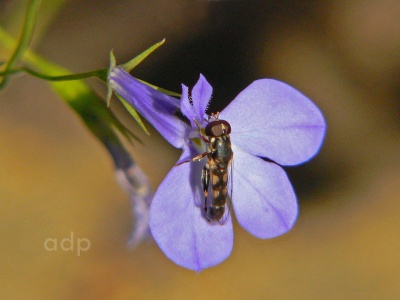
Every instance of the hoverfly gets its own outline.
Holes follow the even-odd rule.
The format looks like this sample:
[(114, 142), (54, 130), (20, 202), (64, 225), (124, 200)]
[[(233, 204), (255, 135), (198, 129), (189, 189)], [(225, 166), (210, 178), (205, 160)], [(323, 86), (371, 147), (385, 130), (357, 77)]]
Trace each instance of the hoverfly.
[[(227, 121), (218, 119), (219, 113), (211, 115), (205, 128), (204, 133), (200, 130), (203, 141), (207, 143), (206, 152), (197, 156), (190, 160), (191, 161), (198, 161), (207, 156), (208, 160), (202, 171), (201, 178), (204, 195), (205, 198), (203, 204), (204, 213), (208, 221), (216, 221), (223, 225), (224, 220), (221, 221), (227, 209), (229, 213), (229, 207), (226, 207), (227, 203), (228, 189), (228, 170), (231, 165), (233, 155), (230, 138), (231, 126)], [(209, 200), (209, 189), (210, 185), (212, 194)], [(190, 161), (180, 162), (181, 164)]]

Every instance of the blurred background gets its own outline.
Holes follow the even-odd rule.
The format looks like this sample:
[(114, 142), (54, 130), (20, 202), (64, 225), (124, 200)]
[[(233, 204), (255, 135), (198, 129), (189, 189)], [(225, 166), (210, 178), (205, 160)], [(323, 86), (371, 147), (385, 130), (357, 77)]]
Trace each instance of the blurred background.
[[(297, 193), (300, 207), (299, 218), (293, 230), (283, 236), (269, 240), (258, 240), (235, 224), (235, 245), (231, 256), (222, 264), (198, 273), (184, 269), (169, 261), (153, 241), (148, 242), (131, 251), (126, 245), (133, 223), (128, 197), (116, 183), (112, 161), (105, 150), (81, 123), (75, 114), (55, 95), (46, 82), (25, 75), (13, 78), (8, 87), (0, 96), (0, 292), (2, 299), (338, 299), (398, 299), (400, 292), (400, 6), (399, 0), (263, 1), (167, 1), (159, 0), (139, 1), (117, 0), (56, 1), (44, 0), (33, 45), (39, 54), (75, 72), (83, 72), (107, 67), (109, 51), (113, 48), (118, 63), (123, 63), (165, 37), (167, 42), (132, 72), (134, 76), (179, 93), (181, 83), (192, 86), (202, 72), (215, 89), (211, 111), (221, 110), (242, 90), (256, 79), (269, 77), (287, 82), (311, 98), (324, 113), (328, 126), (325, 142), (318, 156), (307, 164), (286, 169)], [(129, 149), (142, 168), (147, 172), (155, 189), (181, 154), (152, 130), (150, 137), (144, 135), (132, 119), (113, 101), (112, 108), (128, 127), (143, 139), (143, 145), (137, 143)], [(20, 31), (25, 1), (1, 0), (0, 5), (0, 22), (16, 37)], [(77, 255), (77, 241), (85, 238), (91, 241), (90, 249)], [(47, 238), (57, 239), (58, 251), (46, 251), (44, 244)], [(74, 251), (62, 251), (60, 244), (65, 237), (74, 241)], [(94, 80), (89, 82), (103, 97), (106, 93), (105, 86)], [(50, 18), (46, 8), (61, 4), (59, 13)], [(12, 18), (19, 10), (21, 18)]]

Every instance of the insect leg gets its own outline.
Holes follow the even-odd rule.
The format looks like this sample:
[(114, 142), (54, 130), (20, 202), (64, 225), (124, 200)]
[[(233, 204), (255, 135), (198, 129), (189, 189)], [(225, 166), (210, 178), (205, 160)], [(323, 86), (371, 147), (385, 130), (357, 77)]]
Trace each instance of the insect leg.
[(228, 195), (226, 205), (226, 212), (223, 218), (222, 222), (219, 221), (220, 226), (221, 225), (225, 224), (230, 214), (230, 211), (233, 210), (232, 204), (233, 196), (233, 172), (234, 164), (233, 155), (232, 158), (230, 165), (229, 163), (228, 183), (229, 181), (228, 188)]
[(199, 123), (195, 120), (194, 121), (194, 122), (196, 125), (203, 141), (207, 143), (209, 143), (210, 142), (208, 138), (204, 135), (202, 131)]
[(204, 211), (207, 218), (207, 209), (208, 211), (207, 202), (208, 194), (210, 179), (210, 172), (209, 163), (207, 162), (202, 171), (202, 175), (201, 177), (202, 181), (202, 185), (205, 198), (204, 203)]
[(207, 152), (205, 152), (189, 160), (183, 161), (179, 163), (175, 164), (175, 166), (178, 166), (185, 163), (196, 161), (198, 161), (205, 157), (207, 154)]

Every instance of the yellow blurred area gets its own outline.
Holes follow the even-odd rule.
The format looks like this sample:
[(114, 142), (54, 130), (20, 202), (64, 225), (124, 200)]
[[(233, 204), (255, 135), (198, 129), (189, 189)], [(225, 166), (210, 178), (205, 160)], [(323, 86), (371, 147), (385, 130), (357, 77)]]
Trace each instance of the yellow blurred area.
[[(399, 96), (400, 86), (400, 6), (398, 1), (350, 1), (336, 0), (313, 6), (307, 13), (314, 18), (304, 19), (300, 13), (293, 22), (272, 23), (274, 33), (262, 23), (253, 37), (248, 51), (253, 58), (243, 87), (259, 77), (273, 77), (289, 83), (305, 93), (321, 108), (327, 120), (328, 130), (324, 146), (313, 164), (318, 174), (327, 174), (326, 185), (301, 197), (299, 218), (293, 230), (283, 236), (269, 240), (257, 240), (234, 223), (235, 241), (232, 255), (222, 264), (198, 273), (181, 268), (168, 260), (154, 242), (143, 243), (135, 250), (128, 249), (126, 243), (132, 228), (132, 219), (128, 197), (116, 183), (112, 163), (107, 153), (66, 105), (42, 81), (26, 76), (13, 78), (8, 89), (0, 95), (0, 299), (353, 299), (398, 299), (400, 294), (400, 114)], [(114, 47), (117, 54), (130, 58), (162, 38), (167, 37), (166, 50), (171, 56), (175, 48), (218, 23), (211, 16), (215, 8), (247, 7), (240, 1), (97, 1), (70, 1), (38, 47), (38, 52), (72, 70), (85, 71), (107, 66), (108, 50)], [(153, 187), (157, 187), (180, 154), (152, 129), (150, 138), (139, 133), (145, 144), (128, 147), (139, 164), (149, 176)], [(162, 48), (140, 67), (157, 70), (157, 55), (165, 59)], [(84, 239), (90, 241), (89, 250), (78, 253), (78, 243)], [(124, 122), (136, 133), (141, 130), (123, 114)], [(57, 243), (57, 250), (45, 250), (48, 238)], [(70, 245), (73, 251), (63, 251), (62, 245)], [(61, 244), (69, 238), (74, 244)], [(272, 3), (263, 0), (266, 9)], [(108, 24), (99, 26), (99, 18)], [(221, 69), (221, 76), (230, 71)]]

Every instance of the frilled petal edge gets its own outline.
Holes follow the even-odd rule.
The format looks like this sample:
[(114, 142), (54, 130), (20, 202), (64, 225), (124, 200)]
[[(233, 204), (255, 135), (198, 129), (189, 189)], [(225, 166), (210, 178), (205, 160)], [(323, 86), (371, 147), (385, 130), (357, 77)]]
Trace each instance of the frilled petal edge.
[(233, 146), (234, 156), (232, 180), (233, 184), (232, 201), (236, 217), (241, 226), (258, 238), (270, 238), (278, 236), (290, 230), (294, 224), (297, 217), (298, 209), (296, 197), (290, 182), (284, 170), (279, 166), (247, 153), (238, 147)]
[(326, 128), (325, 121), (321, 112), (308, 98), (292, 87), (279, 81), (271, 79), (262, 79), (254, 82), (241, 92), (220, 114), (220, 118), (228, 121), (232, 127), (231, 141), (248, 152), (255, 155), (271, 159), (282, 165), (295, 165), (306, 161), (317, 153), (322, 143)]
[(193, 88), (191, 93), (192, 97), (193, 104), (193, 108), (199, 121), (203, 122), (208, 104), (211, 99), (212, 93), (212, 88), (211, 86), (202, 74), (201, 73), (199, 79)]
[(182, 148), (184, 143), (185, 138), (190, 127), (184, 122), (174, 115), (179, 109), (179, 100), (160, 92), (132, 77), (129, 73), (118, 67), (116, 67), (109, 73), (109, 83), (112, 90), (121, 96), (129, 103), (160, 132), (163, 137), (175, 147)]
[(224, 225), (217, 224), (207, 222), (203, 216), (200, 204), (203, 196), (200, 187), (201, 168), (205, 165), (202, 161), (194, 163), (185, 163), (179, 166), (173, 167), (166, 177), (160, 185), (154, 197), (150, 210), (150, 228), (153, 236), (159, 246), (166, 256), (177, 264), (196, 271), (200, 271), (205, 268), (213, 266), (223, 261), (230, 255), (233, 245), (233, 235), (232, 222), (230, 216)]
[(194, 121), (196, 120), (196, 116), (193, 110), (193, 107), (189, 99), (188, 87), (182, 84), (182, 94), (180, 102), (180, 107), (182, 114), (188, 118), (191, 124), (192, 128), (195, 128), (196, 126), (195, 122)]

